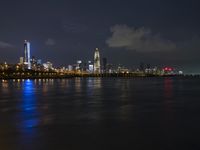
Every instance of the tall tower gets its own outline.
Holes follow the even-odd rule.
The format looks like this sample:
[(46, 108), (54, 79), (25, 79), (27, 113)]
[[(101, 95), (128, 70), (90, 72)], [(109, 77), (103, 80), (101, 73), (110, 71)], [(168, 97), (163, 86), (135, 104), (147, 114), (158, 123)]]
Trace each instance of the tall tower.
[(100, 73), (101, 72), (100, 65), (100, 58), (99, 49), (97, 48), (95, 49), (94, 58), (94, 73)]
[(25, 63), (28, 67), (28, 69), (31, 69), (31, 65), (30, 56), (30, 41), (29, 43), (26, 39), (24, 42), (24, 65)]

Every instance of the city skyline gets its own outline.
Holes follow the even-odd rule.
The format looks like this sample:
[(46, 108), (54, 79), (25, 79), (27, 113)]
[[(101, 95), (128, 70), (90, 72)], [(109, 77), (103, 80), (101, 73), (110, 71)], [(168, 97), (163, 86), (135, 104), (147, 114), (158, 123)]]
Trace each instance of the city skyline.
[(31, 42), (27, 40), (24, 40), (24, 51), (21, 57), (19, 57), (19, 61), (12, 64), (6, 62), (0, 62), (1, 78), (26, 78), (24, 77), (37, 78), (42, 76), (40, 75), (46, 75), (46, 72), (49, 76), (47, 77), (67, 77), (72, 75), (75, 76), (116, 76), (114, 75), (121, 76), (141, 76), (139, 77), (146, 76), (175, 76), (180, 75), (180, 76), (184, 75), (182, 70), (177, 70), (179, 69), (169, 66), (151, 66), (151, 64), (146, 64), (142, 63), (136, 68), (129, 68), (121, 64), (112, 64), (108, 62), (106, 57), (101, 57), (99, 48), (95, 48), (94, 52), (93, 62), (92, 59), (86, 61), (81, 59), (77, 60), (72, 64), (68, 64), (56, 66), (50, 60), (46, 60), (42, 61), (42, 59), (31, 55)]
[[(100, 74), (102, 73), (125, 72), (136, 72), (140, 71), (144, 72), (149, 73), (156, 70), (171, 71), (169, 72), (173, 73), (173, 71), (179, 72), (178, 68), (174, 68), (169, 66), (153, 66), (150, 64), (145, 64), (141, 61), (140, 65), (135, 68), (126, 68), (128, 67), (122, 64), (112, 64), (108, 62), (106, 57), (105, 56), (101, 57), (100, 53), (99, 48), (95, 48), (93, 52), (94, 53), (94, 57), (87, 60), (82, 60), (81, 58), (75, 61), (75, 60), (69, 64), (59, 65), (55, 66), (55, 64), (53, 64), (51, 60), (42, 60), (40, 57), (31, 55), (31, 45), (30, 41), (26, 40), (24, 40), (24, 50), (20, 57), (19, 58), (18, 62), (10, 63), (7, 64), (7, 61), (3, 62), (0, 62), (0, 64), (15, 66), (18, 68), (20, 65), (22, 70), (41, 70), (41, 67), (45, 69), (50, 70), (58, 68), (65, 68), (64, 70), (70, 71), (73, 70), (84, 72)], [(169, 67), (172, 70), (168, 70)], [(181, 70), (181, 74), (184, 74)]]
[(123, 64), (128, 67), (133, 68), (137, 68), (141, 62), (148, 64), (163, 66), (167, 65), (177, 67), (187, 73), (200, 73), (199, 66), (200, 61), (198, 57), (200, 46), (199, 14), (198, 1), (189, 2), (185, 0), (180, 2), (178, 1), (162, 1), (154, 0), (150, 2), (146, 0), (139, 1), (128, 1), (124, 2), (116, 1), (76, 1), (77, 2), (69, 1), (67, 2), (62, 0), (58, 2), (54, 1), (43, 2), (31, 1), (26, 6), (21, 0), (16, 2), (3, 0), (0, 7), (2, 22), (0, 30), (0, 62), (6, 61), (12, 63), (17, 62), (23, 51), (23, 47), (20, 42), (28, 38), (32, 44), (32, 56), (37, 56), (46, 60), (50, 60), (56, 65), (61, 65), (70, 64), (78, 59), (89, 60), (93, 57), (93, 49), (99, 46), (102, 56), (106, 56), (111, 63), (116, 64)]

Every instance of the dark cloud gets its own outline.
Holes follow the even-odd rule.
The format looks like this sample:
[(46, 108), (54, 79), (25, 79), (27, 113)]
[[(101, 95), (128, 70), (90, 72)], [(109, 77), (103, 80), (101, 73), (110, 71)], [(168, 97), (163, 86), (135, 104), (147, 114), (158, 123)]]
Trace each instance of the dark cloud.
[(3, 41), (0, 41), (0, 48), (12, 48), (15, 47), (11, 44)]
[(126, 25), (116, 25), (111, 28), (112, 36), (106, 40), (106, 44), (107, 43), (109, 47), (118, 48), (124, 48), (130, 50), (135, 50), (141, 52), (163, 51), (170, 51), (176, 49), (176, 44), (168, 40), (163, 39), (159, 34), (153, 34), (150, 29), (147, 29), (143, 27), (140, 28), (130, 27)]

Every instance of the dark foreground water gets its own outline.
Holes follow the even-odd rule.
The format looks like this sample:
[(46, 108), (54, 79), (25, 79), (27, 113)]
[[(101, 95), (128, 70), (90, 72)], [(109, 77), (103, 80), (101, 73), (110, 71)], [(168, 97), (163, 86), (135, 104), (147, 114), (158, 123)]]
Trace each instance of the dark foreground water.
[(71, 78), (73, 79), (53, 80), (38, 80), (0, 81), (0, 150), (89, 150), (110, 150), (114, 149), (151, 150), (200, 150), (200, 78)]

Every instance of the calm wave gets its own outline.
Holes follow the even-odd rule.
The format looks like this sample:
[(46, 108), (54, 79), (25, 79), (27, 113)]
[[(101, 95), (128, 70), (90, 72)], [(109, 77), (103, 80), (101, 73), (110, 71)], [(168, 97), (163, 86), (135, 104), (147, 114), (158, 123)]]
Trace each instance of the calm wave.
[(0, 149), (5, 150), (44, 150), (67, 149), (71, 150), (84, 149), (104, 149), (108, 150), (113, 149), (125, 149), (144, 150), (149, 149), (168, 150), (179, 149), (183, 150), (194, 149), (200, 149), (199, 141), (200, 127), (200, 78), (74, 78), (72, 79), (64, 79), (56, 80), (52, 79), (46, 80), (18, 80), (0, 81)]

